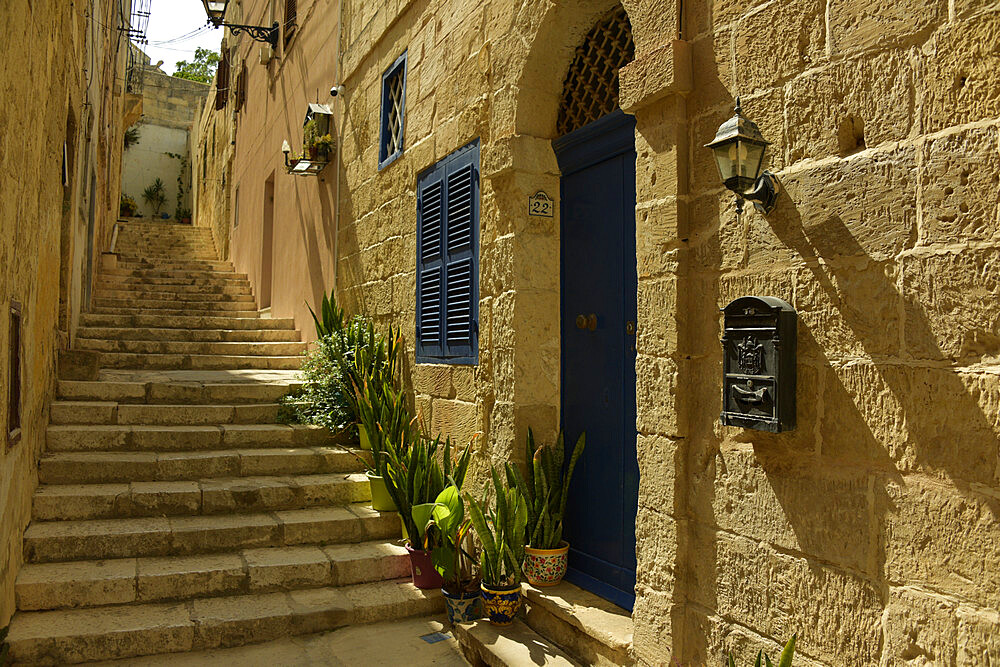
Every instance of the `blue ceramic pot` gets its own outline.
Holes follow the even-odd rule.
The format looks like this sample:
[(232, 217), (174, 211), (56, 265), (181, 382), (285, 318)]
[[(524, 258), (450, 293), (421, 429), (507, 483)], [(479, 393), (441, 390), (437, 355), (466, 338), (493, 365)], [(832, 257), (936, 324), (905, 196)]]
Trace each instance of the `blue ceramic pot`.
[(454, 625), (458, 623), (475, 621), (482, 616), (480, 603), (481, 595), (479, 591), (471, 591), (463, 593), (459, 596), (454, 596), (450, 594), (444, 589), (441, 590), (445, 598), (448, 618), (449, 622)]
[(481, 592), (485, 614), (494, 625), (505, 626), (512, 624), (521, 606), (521, 590), (520, 585), (503, 589), (494, 589), (481, 584)]

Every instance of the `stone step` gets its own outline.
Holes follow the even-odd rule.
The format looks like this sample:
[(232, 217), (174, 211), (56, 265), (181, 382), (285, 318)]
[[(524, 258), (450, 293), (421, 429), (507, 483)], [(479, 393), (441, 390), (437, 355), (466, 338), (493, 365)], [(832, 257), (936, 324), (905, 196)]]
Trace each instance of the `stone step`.
[(297, 330), (260, 329), (256, 330), (144, 328), (116, 327), (80, 327), (77, 331), (78, 339), (98, 339), (120, 341), (175, 341), (198, 342), (234, 342), (246, 343), (279, 342), (296, 343), (301, 342), (301, 332)]
[(231, 262), (218, 260), (182, 259), (151, 259), (137, 258), (131, 259), (127, 258), (118, 260), (117, 265), (120, 269), (131, 270), (168, 271), (201, 272), (209, 271), (216, 272), (233, 272), (234, 268)]
[(554, 587), (539, 588), (522, 583), (522, 591), (526, 604), (525, 622), (533, 630), (559, 646), (583, 664), (608, 667), (635, 665), (635, 660), (631, 656), (633, 637), (633, 623), (631, 615), (628, 611), (568, 582), (564, 581)]
[(201, 278), (184, 276), (184, 275), (168, 277), (140, 277), (129, 275), (112, 275), (102, 274), (101, 284), (117, 288), (128, 288), (132, 287), (174, 289), (199, 289), (205, 287), (215, 289), (250, 288), (249, 279), (232, 277), (239, 274), (222, 274), (217, 277), (205, 277)]
[(395, 512), (379, 513), (362, 504), (278, 511), (266, 513), (54, 521), (30, 523), (23, 536), (25, 562), (46, 563), (65, 561), (189, 555), (230, 551), (235, 549), (316, 544), (351, 543), (369, 540), (398, 539), (401, 533), (399, 517)]
[(409, 558), (404, 547), (392, 542), (371, 541), (346, 545), (275, 547), (239, 550), (223, 554), (34, 564), (26, 564), (18, 574), (15, 589), (18, 610), (33, 611), (164, 601), (335, 586), (399, 579), (409, 574)]
[(80, 327), (147, 328), (200, 329), (213, 329), (244, 330), (273, 329), (296, 330), (293, 318), (279, 318), (271, 319), (258, 317), (256, 312), (253, 317), (237, 317), (230, 314), (207, 316), (169, 316), (162, 314), (114, 314), (82, 313), (80, 317)]
[(256, 314), (257, 310), (253, 301), (233, 301), (224, 299), (200, 300), (178, 299), (154, 299), (104, 298), (95, 296), (92, 302), (92, 312), (102, 312), (123, 309), (139, 312), (144, 312), (161, 310), (173, 312), (196, 311), (208, 311), (224, 314), (229, 311)]
[(203, 479), (196, 481), (139, 482), (108, 484), (41, 485), (36, 490), (33, 498), (32, 521), (57, 521), (200, 515), (240, 514), (323, 507), (370, 501), (370, 489), (367, 478), (363, 473), (334, 473), (318, 475), (265, 476)]
[(420, 591), (410, 583), (395, 581), (237, 596), (197, 599), (184, 603), (158, 603), (125, 605), (95, 609), (63, 610), (19, 613), (14, 617), (8, 639), (12, 662), (49, 665), (236, 646), (328, 630), (343, 626), (441, 612), (444, 603), (439, 591)]
[(218, 342), (154, 340), (116, 340), (84, 338), (78, 337), (76, 341), (76, 350), (91, 350), (110, 353), (117, 352), (136, 354), (209, 355), (251, 356), (301, 356), (307, 351), (307, 343), (297, 341), (253, 342)]
[(186, 404), (140, 404), (103, 401), (70, 401), (58, 400), (51, 403), (50, 425), (100, 425), (205, 425), (242, 424), (267, 424), (276, 422), (279, 410), (279, 403), (250, 403), (238, 405)]
[(199, 247), (193, 247), (179, 244), (175, 246), (143, 246), (135, 245), (126, 247), (116, 246), (116, 253), (119, 263), (157, 263), (163, 261), (219, 261), (218, 257), (213, 248)]
[(134, 281), (130, 282), (105, 282), (98, 289), (98, 294), (114, 298), (151, 298), (164, 300), (173, 298), (197, 300), (209, 295), (218, 295), (222, 298), (227, 297), (244, 297), (253, 293), (249, 283), (235, 281), (225, 282), (221, 281), (217, 284), (151, 284)]
[[(114, 369), (149, 369), (184, 370), (253, 369), (296, 370), (300, 368), (303, 358), (299, 356), (212, 355), (148, 354), (98, 352), (97, 364), (99, 368)], [(59, 376), (63, 379), (75, 379), (71, 377)]]
[(240, 310), (218, 309), (208, 305), (199, 305), (199, 307), (181, 307), (170, 309), (166, 308), (124, 307), (110, 307), (97, 305), (89, 311), (94, 314), (114, 315), (152, 316), (175, 317), (223, 317), (246, 318), (258, 318), (260, 313), (256, 310), (248, 309)]
[(123, 278), (150, 279), (165, 278), (195, 280), (223, 280), (227, 279), (240, 280), (247, 280), (248, 276), (244, 273), (237, 273), (233, 269), (223, 270), (181, 269), (169, 269), (149, 267), (137, 268), (119, 266), (114, 268), (102, 268), (99, 280), (116, 277)]
[(453, 632), (465, 657), (473, 667), (501, 667), (525, 665), (563, 667), (577, 667), (581, 664), (573, 660), (570, 656), (538, 634), (517, 618), (512, 624), (504, 627), (494, 626), (486, 620), (458, 624), (453, 627)]
[(358, 472), (362, 467), (356, 455), (365, 455), (361, 452), (353, 453), (334, 446), (313, 446), (254, 449), (241, 449), (185, 451), (111, 452), (62, 452), (46, 454), (39, 461), (39, 481), (44, 484), (97, 484), (194, 480), (207, 478), (276, 475), (303, 475)]
[(257, 449), (332, 445), (333, 439), (326, 428), (300, 425), (254, 424), (248, 425), (193, 426), (95, 425), (52, 425), (47, 428), (47, 447), (49, 452), (90, 451), (199, 451), (248, 448)]
[(228, 293), (224, 293), (214, 288), (205, 287), (197, 291), (185, 291), (163, 290), (151, 291), (144, 289), (108, 289), (101, 287), (95, 293), (95, 299), (100, 300), (142, 302), (145, 306), (150, 302), (185, 303), (204, 302), (253, 302), (254, 298), (249, 289), (232, 290)]
[(235, 404), (258, 403), (272, 403), (301, 386), (299, 381), (261, 383), (257, 384), (243, 383), (173, 382), (85, 381), (59, 380), (57, 386), (57, 396), (61, 399), (71, 401), (109, 401), (132, 404), (172, 404), (181, 403), (194, 405), (228, 403)]

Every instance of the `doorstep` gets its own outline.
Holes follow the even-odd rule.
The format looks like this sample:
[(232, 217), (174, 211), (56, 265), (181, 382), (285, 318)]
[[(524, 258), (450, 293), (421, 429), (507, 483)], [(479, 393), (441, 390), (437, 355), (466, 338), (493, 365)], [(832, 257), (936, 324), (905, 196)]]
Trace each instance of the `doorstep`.
[(509, 626), (495, 626), (485, 619), (472, 622), (456, 624), (453, 628), (453, 633), (465, 657), (473, 667), (502, 667), (518, 665), (531, 665), (551, 667), (579, 667), (580, 663), (575, 661), (557, 647), (547, 641), (518, 618)]
[(615, 666), (636, 664), (632, 656), (633, 622), (630, 612), (596, 595), (564, 581), (556, 586), (541, 588), (522, 583), (522, 590), (525, 600), (524, 620), (532, 630), (563, 649), (583, 664)]

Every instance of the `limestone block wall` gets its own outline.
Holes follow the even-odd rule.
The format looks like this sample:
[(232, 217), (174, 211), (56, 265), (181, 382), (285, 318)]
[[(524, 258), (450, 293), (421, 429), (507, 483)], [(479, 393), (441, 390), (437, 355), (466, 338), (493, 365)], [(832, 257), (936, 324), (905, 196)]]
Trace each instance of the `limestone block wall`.
[(216, 248), (222, 259), (230, 259), (231, 196), (231, 176), (233, 148), (229, 138), (231, 134), (231, 116), (215, 110), (215, 93), (217, 83), (213, 81), (210, 91), (193, 123), (189, 138), (191, 146), (193, 223), (199, 226), (205, 226), (211, 229)]
[[(121, 125), (124, 48), (119, 52), (117, 24), (121, 9), (117, 1), (77, 3), (71, 8), (56, 0), (14, 0), (5, 4), (6, 38), (0, 45), (0, 187), (0, 628), (6, 625), (14, 610), (14, 581), (22, 561), (21, 535), (30, 518), (32, 494), (37, 483), (37, 460), (44, 447), (49, 402), (54, 392), (56, 349), (69, 343), (80, 310), (86, 307), (88, 271), (100, 250), (101, 239), (118, 207), (122, 129)], [(17, 444), (7, 445), (10, 306), (12, 300), (22, 305), (22, 377), (21, 436)], [(88, 243), (89, 229), (95, 242)], [(64, 143), (66, 160), (63, 174)]]
[[(675, 179), (680, 223), (675, 237), (657, 237), (667, 229), (651, 220), (639, 232), (675, 261), (640, 271), (640, 319), (648, 325), (661, 304), (676, 304), (677, 322), (659, 335), (677, 339), (676, 354), (640, 362), (640, 377), (671, 377), (682, 400), (679, 424), (640, 420), (641, 456), (671, 456), (682, 483), (667, 515), (644, 499), (639, 528), (653, 530), (666, 519), (672, 526), (642, 558), (652, 600), (665, 589), (675, 610), (672, 633), (658, 628), (640, 654), (654, 657), (653, 640), (670, 637), (685, 663), (710, 663), (724, 648), (739, 651), (745, 660), (797, 632), (804, 665), (992, 664), (1000, 655), (1000, 617), (997, 613), (1000, 527), (1000, 428), (998, 214), (1000, 115), (996, 96), (1000, 11), (985, 2), (804, 0), (793, 2), (685, 3), (683, 30), (693, 57), (693, 91), (684, 98), (665, 99), (640, 110), (639, 169), (665, 174), (661, 159), (676, 147), (683, 175)], [(718, 308), (745, 294), (780, 296), (799, 310), (798, 428), (780, 436), (720, 426), (721, 324)], [(751, 209), (737, 218), (705, 144), (731, 112), (736, 94), (772, 144), (769, 163), (786, 189), (776, 210), (766, 218)], [(645, 134), (643, 117), (668, 113), (686, 132), (658, 149), (656, 133)], [(669, 586), (657, 574), (660, 557), (676, 563)], [(639, 404), (656, 405), (653, 392), (670, 383), (654, 380), (648, 394), (640, 390)], [(644, 486), (655, 501), (662, 498), (644, 468)], [(652, 218), (658, 192), (647, 194)]]

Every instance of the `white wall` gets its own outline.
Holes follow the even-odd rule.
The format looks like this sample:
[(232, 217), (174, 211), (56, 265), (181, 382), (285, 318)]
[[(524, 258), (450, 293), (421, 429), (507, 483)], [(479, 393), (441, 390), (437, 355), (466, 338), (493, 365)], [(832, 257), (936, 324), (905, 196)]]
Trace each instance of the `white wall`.
[[(151, 124), (139, 123), (140, 138), (138, 142), (124, 153), (122, 192), (136, 200), (138, 212), (145, 217), (153, 216), (153, 208), (143, 200), (142, 192), (158, 177), (164, 182), (166, 199), (164, 204), (160, 209), (160, 213), (168, 213), (172, 218), (177, 207), (177, 181), (182, 161), (172, 157), (166, 154), (189, 155), (188, 130), (168, 127)], [(190, 182), (190, 163), (186, 170), (184, 188), (183, 208), (191, 209)]]

